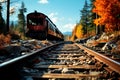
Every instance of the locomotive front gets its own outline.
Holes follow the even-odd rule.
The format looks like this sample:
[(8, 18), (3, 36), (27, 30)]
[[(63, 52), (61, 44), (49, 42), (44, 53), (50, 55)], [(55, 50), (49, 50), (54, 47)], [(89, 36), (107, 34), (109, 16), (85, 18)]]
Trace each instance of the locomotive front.
[(47, 26), (45, 19), (46, 17), (44, 14), (40, 13), (39, 13), (35, 11), (36, 12), (30, 13), (27, 15), (27, 31), (26, 36), (37, 39), (46, 39), (47, 31), (46, 32), (47, 28), (46, 30)]

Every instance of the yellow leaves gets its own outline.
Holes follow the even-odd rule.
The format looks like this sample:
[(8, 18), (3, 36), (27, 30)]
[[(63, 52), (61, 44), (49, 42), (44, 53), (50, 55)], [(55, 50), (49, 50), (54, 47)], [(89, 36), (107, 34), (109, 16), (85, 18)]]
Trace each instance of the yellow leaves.
[(83, 28), (81, 24), (79, 24), (76, 26), (76, 30), (75, 34), (78, 39), (82, 38), (83, 36), (83, 32), (82, 28)]
[(76, 39), (75, 38), (75, 36), (78, 40), (79, 39), (83, 37), (83, 26), (81, 24), (77, 24), (74, 29), (72, 33), (71, 41), (72, 40)]
[(75, 37), (75, 36), (72, 35), (70, 39), (72, 41), (74, 41)]

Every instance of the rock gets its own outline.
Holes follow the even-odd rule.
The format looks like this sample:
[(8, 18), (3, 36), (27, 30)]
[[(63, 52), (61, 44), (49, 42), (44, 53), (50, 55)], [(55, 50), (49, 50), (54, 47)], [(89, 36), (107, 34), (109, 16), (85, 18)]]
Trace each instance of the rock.
[(63, 68), (58, 68), (60, 69), (55, 69), (50, 72), (52, 73), (61, 73), (62, 69)]
[(75, 74), (75, 71), (73, 70), (69, 70), (64, 73), (72, 74)]
[(68, 73), (75, 74), (75, 71), (67, 68), (63, 68), (62, 71), (62, 73)]
[(63, 68), (62, 71), (62, 73), (66, 73), (68, 70), (68, 68)]
[(116, 44), (115, 43), (107, 42), (102, 48), (103, 51), (108, 50), (113, 50), (111, 49), (116, 47)]

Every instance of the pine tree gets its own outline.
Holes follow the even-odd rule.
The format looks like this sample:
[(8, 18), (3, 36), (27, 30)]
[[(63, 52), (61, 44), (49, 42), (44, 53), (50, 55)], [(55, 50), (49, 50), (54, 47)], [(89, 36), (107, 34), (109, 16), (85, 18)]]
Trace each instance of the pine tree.
[(99, 18), (99, 15), (93, 12), (93, 10), (95, 7), (94, 3), (95, 3), (96, 0), (90, 0), (91, 4), (91, 8), (92, 18), (92, 22), (93, 26), (95, 29), (97, 35), (102, 33), (103, 31), (104, 33), (104, 26), (101, 27), (100, 25), (96, 25), (94, 22), (95, 19)]
[[(89, 18), (89, 22), (90, 32), (92, 30), (96, 31), (94, 30), (98, 30), (95, 28), (97, 28), (95, 24), (94, 23), (94, 19), (96, 19), (97, 15), (97, 14), (92, 12), (93, 7), (94, 9), (94, 5), (93, 5), (95, 0), (90, 0), (90, 7)], [(97, 35), (97, 32), (96, 33)]]
[(2, 16), (2, 6), (0, 2), (0, 33), (5, 33), (5, 28), (6, 30), (5, 26), (5, 22)]
[(14, 21), (12, 21), (10, 25), (10, 31), (14, 30), (15, 25), (14, 27)]
[(20, 32), (26, 33), (25, 32), (25, 18), (24, 14), (26, 11), (26, 9), (23, 2), (22, 1), (21, 9), (19, 9), (20, 14), (19, 12), (18, 17), (18, 25)]
[(88, 20), (89, 10), (89, 6), (87, 2), (87, 0), (85, 0), (85, 3), (83, 9), (81, 11), (82, 16), (81, 17), (80, 23), (83, 27), (84, 34), (87, 34), (87, 28), (89, 24), (89, 18)]

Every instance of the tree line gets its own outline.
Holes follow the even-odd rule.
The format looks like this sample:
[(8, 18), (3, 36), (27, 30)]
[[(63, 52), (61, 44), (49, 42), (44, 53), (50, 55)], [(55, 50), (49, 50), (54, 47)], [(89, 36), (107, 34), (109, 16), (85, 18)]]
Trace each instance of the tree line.
[[(81, 16), (79, 17), (81, 17), (78, 23), (76, 23), (76, 25), (72, 33), (72, 39), (79, 39), (81, 38), (90, 36), (95, 35), (102, 34), (100, 33), (106, 32), (119, 31), (120, 29), (120, 1), (118, 0), (111, 0), (113, 1), (107, 0), (89, 0), (89, 3), (88, 0), (85, 0), (85, 2), (82, 10), (80, 10)], [(10, 27), (10, 32), (13, 33), (19, 34), (20, 33), (24, 34), (25, 32), (25, 26), (26, 22), (24, 14), (27, 10), (25, 7), (24, 3), (22, 1), (21, 6), (20, 10), (19, 8), (18, 19), (18, 23), (16, 24), (13, 23), (15, 22), (11, 22)], [(3, 7), (2, 3), (0, 1), (0, 34), (2, 33), (6, 33), (6, 22), (3, 17), (2, 15)], [(10, 14), (14, 14), (14, 10), (12, 10)]]
[(89, 4), (87, 0), (85, 0), (84, 6), (82, 10), (80, 11), (81, 15), (80, 17), (81, 17), (80, 21), (77, 23), (72, 33), (72, 38), (71, 38), (72, 40), (77, 39), (84, 38), (82, 37), (87, 37), (89, 36), (102, 34), (104, 32), (108, 32), (119, 31), (120, 29), (120, 1), (118, 0), (111, 0), (113, 1), (107, 0), (89, 0)]
[[(14, 37), (16, 33), (16, 35), (18, 35), (22, 33), (23, 35), (25, 32), (25, 26), (26, 22), (24, 13), (28, 10), (25, 8), (24, 1), (23, 3), (22, 1), (21, 6), (18, 13), (18, 20), (16, 25), (14, 22), (15, 21), (10, 22), (9, 28), (9, 32), (7, 32), (7, 26), (6, 25), (7, 23), (4, 19), (2, 15), (3, 7), (2, 3), (0, 3), (0, 34), (4, 34), (9, 33), (13, 35)], [(10, 9), (10, 15), (14, 15), (15, 12), (14, 7), (11, 11)]]

